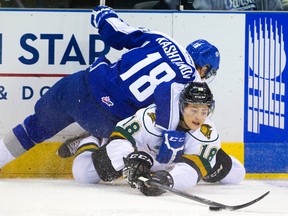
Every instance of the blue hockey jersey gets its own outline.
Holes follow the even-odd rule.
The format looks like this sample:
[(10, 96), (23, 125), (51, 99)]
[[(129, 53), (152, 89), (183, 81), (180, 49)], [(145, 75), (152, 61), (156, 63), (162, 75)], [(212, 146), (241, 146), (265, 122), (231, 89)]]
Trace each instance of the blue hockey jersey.
[[(105, 18), (99, 26), (99, 33), (102, 37), (105, 43), (118, 50), (128, 49), (117, 62), (111, 63), (106, 57), (100, 57), (87, 69), (89, 73), (88, 80), (92, 92), (97, 101), (107, 110), (122, 119), (132, 115), (139, 109), (147, 106), (153, 103), (157, 103), (157, 109), (161, 109), (160, 120), (157, 124), (164, 128), (169, 129), (169, 122), (171, 106), (171, 100), (170, 100), (172, 84), (176, 82), (184, 84), (190, 81), (200, 81), (200, 77), (196, 70), (192, 59), (188, 52), (172, 38), (162, 33), (150, 31), (146, 29), (131, 27), (120, 19), (116, 17)], [(161, 116), (163, 112), (165, 116)]]

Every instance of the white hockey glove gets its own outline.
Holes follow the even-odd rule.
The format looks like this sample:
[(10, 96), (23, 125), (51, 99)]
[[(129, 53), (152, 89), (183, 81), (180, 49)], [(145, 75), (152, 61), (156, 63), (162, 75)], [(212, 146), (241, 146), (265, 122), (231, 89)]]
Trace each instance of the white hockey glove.
[(91, 25), (96, 28), (98, 28), (102, 26), (103, 20), (104, 20), (111, 17), (115, 17), (117, 18), (118, 16), (113, 9), (107, 6), (97, 6), (92, 10), (91, 19)]
[(159, 152), (156, 157), (156, 160), (160, 163), (173, 163), (177, 157), (183, 154), (184, 152), (184, 148), (185, 134), (184, 132), (174, 131), (165, 131), (162, 133), (163, 141), (160, 147)]

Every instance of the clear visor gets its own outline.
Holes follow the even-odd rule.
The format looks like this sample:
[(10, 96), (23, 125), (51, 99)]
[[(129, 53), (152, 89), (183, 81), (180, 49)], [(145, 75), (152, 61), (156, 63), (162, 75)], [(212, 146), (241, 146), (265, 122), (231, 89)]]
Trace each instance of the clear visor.
[(189, 105), (187, 104), (194, 105), (204, 105), (208, 106), (208, 110), (207, 108), (208, 111), (207, 116), (211, 118), (213, 114), (215, 106), (213, 102), (213, 104), (202, 103), (198, 103), (192, 102), (194, 103), (187, 102), (184, 102), (180, 103), (180, 111), (182, 115), (184, 111), (184, 109), (185, 107)]
[(206, 80), (204, 81), (209, 84), (210, 83), (213, 81), (217, 74), (217, 69), (213, 68), (209, 68), (209, 66), (207, 66), (208, 68), (207, 73), (206, 71), (205, 77), (202, 77)]

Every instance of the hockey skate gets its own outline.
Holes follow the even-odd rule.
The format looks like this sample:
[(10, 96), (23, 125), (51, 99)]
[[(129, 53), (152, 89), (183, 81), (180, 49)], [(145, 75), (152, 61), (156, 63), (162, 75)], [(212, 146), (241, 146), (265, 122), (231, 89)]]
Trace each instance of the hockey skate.
[(90, 133), (86, 132), (83, 133), (75, 137), (70, 138), (63, 142), (61, 146), (59, 148), (57, 152), (58, 156), (62, 158), (66, 158), (74, 156), (77, 150), (82, 139), (83, 139), (90, 136)]

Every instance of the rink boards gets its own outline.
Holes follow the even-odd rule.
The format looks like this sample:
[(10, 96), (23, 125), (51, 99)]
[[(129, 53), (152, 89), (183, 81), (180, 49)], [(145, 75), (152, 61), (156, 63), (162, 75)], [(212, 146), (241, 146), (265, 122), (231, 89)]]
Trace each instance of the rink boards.
[[(245, 165), (249, 177), (287, 177), (288, 167), (288, 151), (287, 84), (287, 72), (288, 28), (287, 24), (288, 14), (275, 12), (265, 13), (220, 12), (154, 11), (119, 11), (119, 16), (129, 24), (163, 32), (173, 36), (179, 43), (185, 46), (194, 40), (201, 38), (206, 39), (217, 46), (221, 54), (221, 60), (219, 74), (211, 84), (216, 101), (216, 109), (212, 118), (218, 129), (225, 149), (240, 159)], [(0, 19), (9, 21), (0, 23), (0, 109), (2, 114), (0, 121), (0, 135), (3, 135), (16, 125), (22, 122), (25, 117), (32, 113), (35, 102), (61, 77), (86, 68), (96, 57), (105, 55), (112, 61), (117, 60), (123, 51), (116, 51), (105, 45), (96, 30), (90, 26), (90, 10), (14, 10), (0, 9)], [(36, 154), (29, 153), (24, 155), (16, 161), (12, 173), (27, 174), (33, 169), (32, 175), (70, 176), (71, 172), (67, 167), (71, 166), (71, 162), (60, 160), (51, 152), (59, 143), (39, 145), (32, 151)], [(73, 136), (77, 131), (68, 129), (58, 135), (52, 140), (58, 142), (64, 135)], [(17, 26), (12, 32), (11, 26)], [(9, 170), (4, 168), (2, 174)]]
[[(0, 172), (0, 178), (61, 178), (68, 179), (72, 178), (72, 174), (71, 170), (73, 161), (73, 157), (69, 158), (62, 159), (56, 154), (57, 150), (61, 143), (57, 142), (53, 142), (47, 143), (40, 144), (31, 150), (21, 156), (17, 159), (6, 165)], [(244, 155), (244, 147), (243, 143), (223, 143), (222, 148), (229, 154), (235, 157), (240, 161), (245, 164), (246, 170), (247, 168), (246, 162), (247, 160)], [(245, 178), (267, 179), (271, 179), (288, 178), (287, 173), (267, 172), (259, 173), (261, 172), (256, 172), (252, 173), (247, 173)]]

